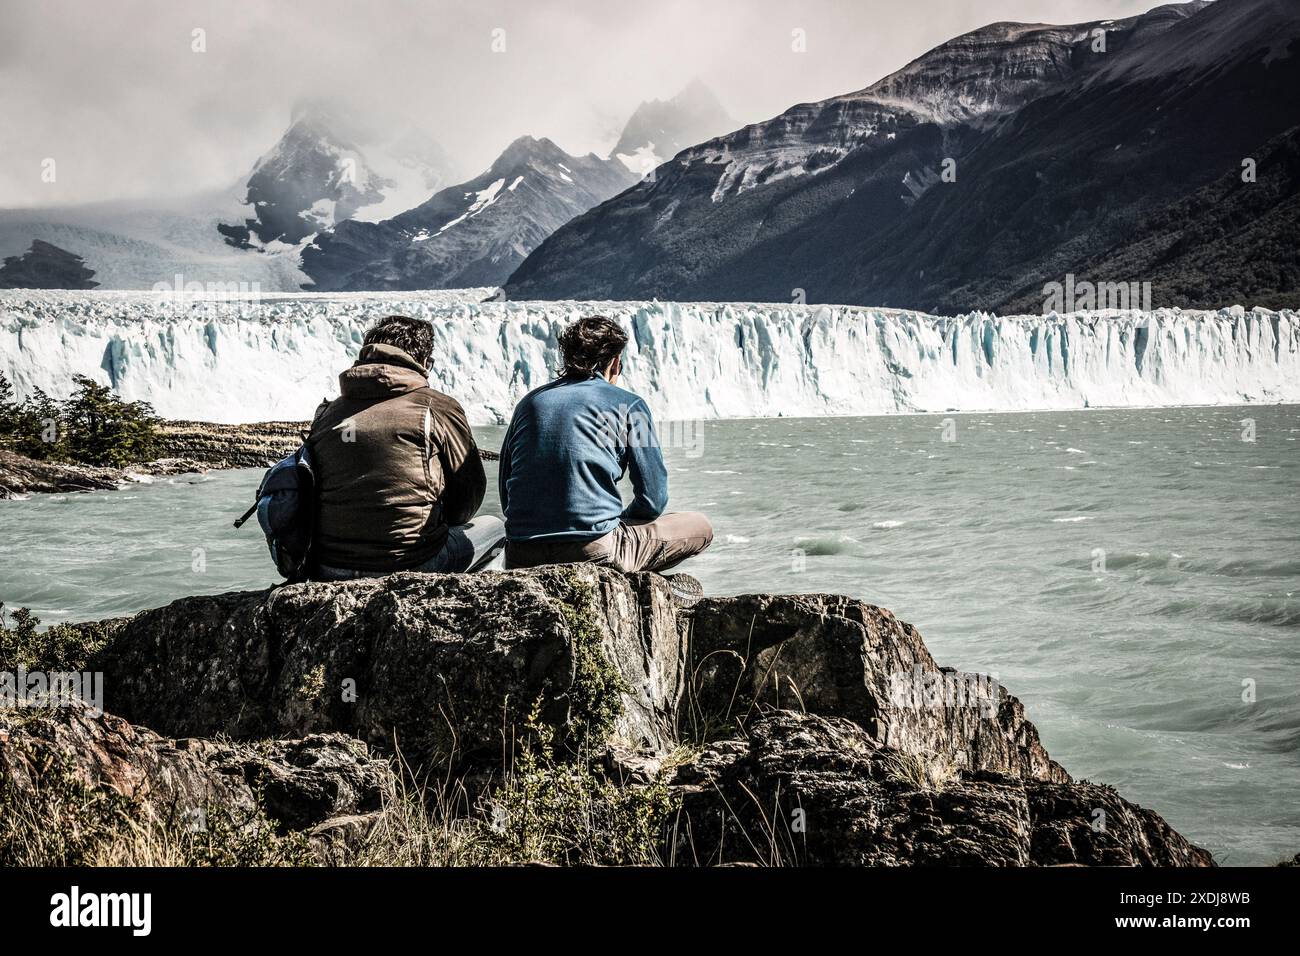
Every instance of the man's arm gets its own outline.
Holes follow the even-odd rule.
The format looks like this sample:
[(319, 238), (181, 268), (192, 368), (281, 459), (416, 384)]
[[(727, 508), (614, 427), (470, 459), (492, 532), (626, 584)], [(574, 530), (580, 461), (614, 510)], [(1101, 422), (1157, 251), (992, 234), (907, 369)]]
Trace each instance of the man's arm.
[(668, 503), (668, 478), (660, 446), (648, 406), (639, 399), (629, 415), (627, 442), (627, 467), (630, 475), (634, 497), (622, 513), (622, 518), (634, 520), (653, 520), (662, 514)]
[(498, 467), (498, 490), (501, 513), (504, 518), (508, 513), (508, 483), (511, 472), (512, 452), (511, 446), (515, 423), (515, 418), (513, 415), (502, 442)]
[(448, 525), (464, 524), (474, 516), (481, 505), (486, 491), (486, 477), (480, 456), (463, 408), (452, 400), (448, 405), (439, 409), (442, 431), (439, 454), (445, 480), (442, 501), (444, 519)]

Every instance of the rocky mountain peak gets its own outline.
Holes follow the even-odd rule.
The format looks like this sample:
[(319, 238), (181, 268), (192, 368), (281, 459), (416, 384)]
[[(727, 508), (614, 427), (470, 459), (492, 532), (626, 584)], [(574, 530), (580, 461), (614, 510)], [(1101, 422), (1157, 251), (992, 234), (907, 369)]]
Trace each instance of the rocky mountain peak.
[(290, 125), (279, 141), (256, 162), (247, 183), (246, 202), (252, 214), (241, 224), (222, 224), (217, 227), (230, 244), (242, 248), (264, 248), (271, 243), (294, 245), (353, 217), (372, 221), (395, 214), (423, 201), (444, 183), (453, 166), (446, 153), (428, 132), (409, 124), (383, 130), (379, 123), (332, 101), (307, 100), (294, 105)]
[(652, 100), (641, 103), (630, 118), (609, 156), (622, 162), (640, 176), (674, 156), (682, 150), (713, 137), (734, 126), (733, 121), (710, 88), (697, 77), (670, 100)]
[(549, 138), (526, 135), (513, 140), (486, 171), (471, 180), (441, 190), (418, 205), (379, 223), (346, 222), (316, 239), (303, 253), (303, 267), (319, 290), (350, 289), (356, 290), (489, 287), (502, 285), (518, 263), (558, 227), (629, 186), (636, 179), (619, 162), (592, 156), (571, 156)]

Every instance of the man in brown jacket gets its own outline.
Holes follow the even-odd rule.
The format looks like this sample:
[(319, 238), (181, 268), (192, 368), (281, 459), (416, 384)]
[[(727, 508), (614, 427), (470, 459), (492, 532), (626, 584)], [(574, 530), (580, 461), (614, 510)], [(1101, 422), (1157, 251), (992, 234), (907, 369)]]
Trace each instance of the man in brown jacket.
[(357, 362), (340, 375), (340, 397), (319, 407), (307, 439), (316, 472), (319, 509), (315, 526), (314, 553), (318, 579), (337, 580), (374, 576), (401, 570), (440, 572), (465, 571), (482, 563), (503, 545), (504, 529), (500, 519), (488, 515), (474, 517), (483, 500), (487, 477), (464, 410), (456, 400), (429, 387), (427, 376), (432, 360), (433, 332), (431, 324), (401, 315), (381, 319), (366, 333)]

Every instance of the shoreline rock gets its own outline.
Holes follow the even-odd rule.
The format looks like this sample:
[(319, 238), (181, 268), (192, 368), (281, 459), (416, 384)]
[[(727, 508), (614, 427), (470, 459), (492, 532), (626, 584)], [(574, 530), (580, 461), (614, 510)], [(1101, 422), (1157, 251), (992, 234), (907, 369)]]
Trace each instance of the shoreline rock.
[[(1046, 753), (1020, 702), (996, 682), (938, 667), (917, 630), (880, 608), (836, 595), (746, 595), (677, 606), (663, 578), (587, 565), (468, 575), (399, 574), (377, 579), (190, 598), (103, 625), (109, 641), (88, 667), (103, 672), (106, 710), (170, 738), (313, 740), (319, 735), (351, 735), (376, 754), (400, 754), (403, 765), (446, 779), (490, 778), (510, 765), (520, 741), (541, 727), (558, 760), (594, 767), (621, 788), (661, 788), (677, 804), (675, 860), (832, 865), (1215, 865), (1208, 852), (1189, 843), (1154, 812), (1128, 802), (1108, 786), (1076, 781)], [(357, 818), (326, 829), (346, 834), (365, 827), (365, 810), (327, 807), (332, 816)], [(303, 816), (314, 828), (329, 819), (314, 811)]]
[[(1125, 866), (1213, 866), (1212, 856), (1177, 833), (1155, 812), (1130, 803), (1108, 786), (985, 771), (957, 772), (938, 754), (921, 755), (916, 762), (884, 747), (851, 720), (780, 710), (758, 717), (743, 738), (709, 744), (697, 759), (677, 770), (673, 783), (684, 790), (681, 827), (689, 827), (692, 847), (702, 862), (720, 862), (725, 857), (761, 864), (1007, 866), (1086, 865)], [(925, 761), (939, 761), (939, 774)]]
[[(209, 469), (266, 468), (293, 452), (302, 441), (310, 426), (310, 421), (271, 421), (254, 423), (232, 424), (182, 420), (171, 420), (163, 423), (160, 428), (164, 450), (168, 456), (197, 462)], [(480, 449), (480, 453), (485, 460), (497, 460), (497, 453)]]
[(201, 463), (206, 469), (266, 468), (288, 455), (300, 444), (310, 422), (274, 421), (245, 424), (227, 424), (180, 420), (171, 420), (161, 424), (160, 431), (166, 456), (189, 459)]
[(105, 490), (118, 490), (131, 484), (159, 477), (202, 472), (205, 466), (190, 459), (165, 458), (124, 468), (118, 468), (39, 461), (0, 448), (0, 499), (21, 500), (33, 494), (74, 493)]
[(837, 594), (773, 595), (759, 594), (700, 601), (694, 610), (694, 651), (700, 674), (698, 698), (705, 707), (746, 707), (758, 701), (771, 707), (792, 706), (818, 715), (848, 717), (881, 744), (911, 753), (947, 752), (966, 770), (993, 770), (1023, 778), (1070, 782), (1067, 772), (1048, 756), (1020, 701), (989, 677), (940, 667), (931, 656), (918, 631), (885, 609)]
[(300, 443), (306, 422), (271, 422), (237, 425), (184, 421), (165, 421), (159, 428), (164, 455), (156, 460), (119, 468), (40, 461), (0, 448), (0, 499), (15, 499), (37, 494), (117, 490), (143, 480), (182, 474), (195, 474), (216, 469), (269, 467), (289, 453)]

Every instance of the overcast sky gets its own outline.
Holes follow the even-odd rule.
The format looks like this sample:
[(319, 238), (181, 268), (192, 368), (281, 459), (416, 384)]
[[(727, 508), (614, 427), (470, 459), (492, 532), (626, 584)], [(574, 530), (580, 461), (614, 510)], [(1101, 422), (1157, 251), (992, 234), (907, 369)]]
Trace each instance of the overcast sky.
[[(1065, 23), (1129, 16), (1156, 5), (1156, 0), (547, 0), (55, 0), (0, 0), (0, 208), (177, 194), (229, 185), (240, 179), (287, 127), (291, 106), (303, 97), (326, 97), (427, 125), (467, 172), (479, 172), (518, 135), (548, 136), (570, 152), (608, 151), (629, 114), (641, 100), (670, 97), (696, 76), (713, 89), (738, 124), (766, 119), (794, 104), (861, 89), (951, 36), (1000, 20)], [(47, 157), (57, 160), (57, 182), (41, 182), (41, 163)], [(792, 52), (793, 30), (806, 31), (806, 53)], [(206, 52), (193, 52), (195, 29), (205, 30)]]

